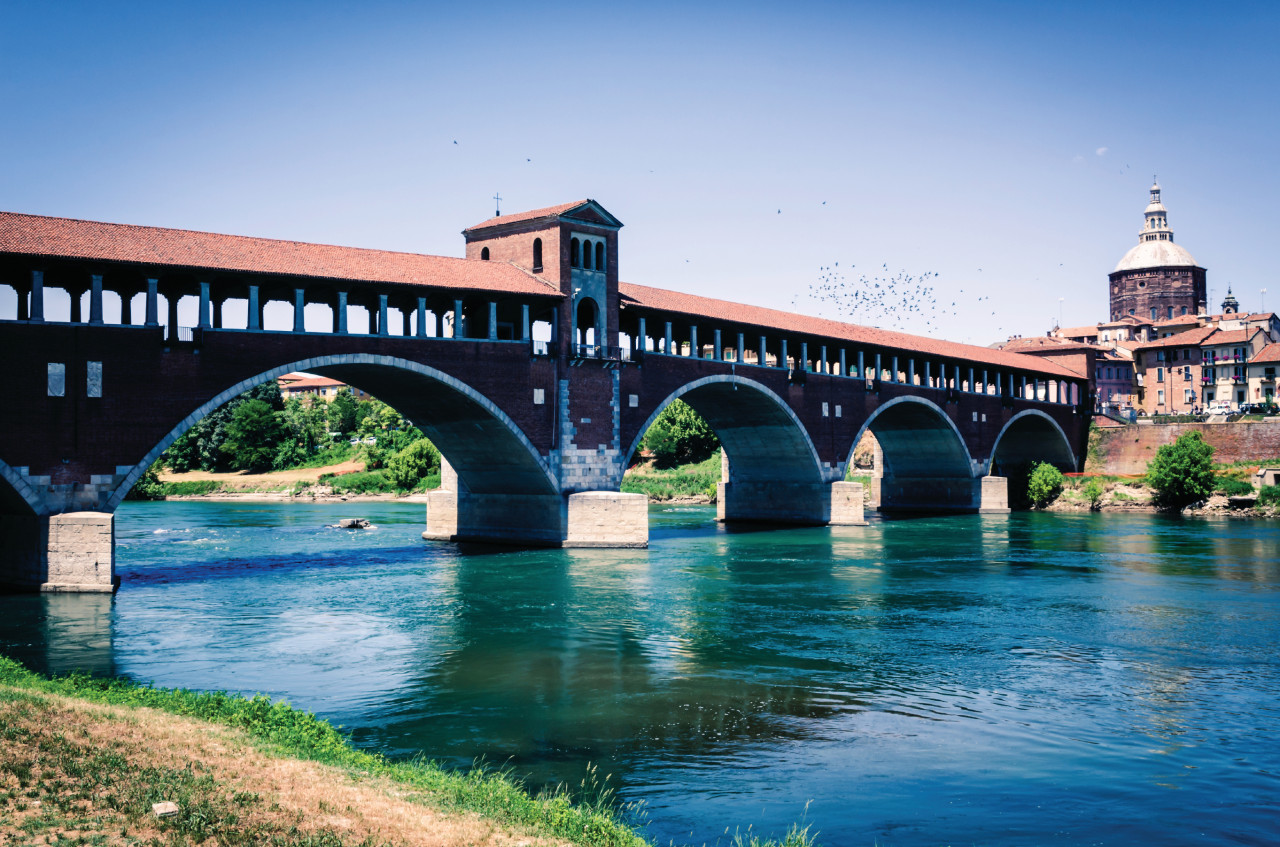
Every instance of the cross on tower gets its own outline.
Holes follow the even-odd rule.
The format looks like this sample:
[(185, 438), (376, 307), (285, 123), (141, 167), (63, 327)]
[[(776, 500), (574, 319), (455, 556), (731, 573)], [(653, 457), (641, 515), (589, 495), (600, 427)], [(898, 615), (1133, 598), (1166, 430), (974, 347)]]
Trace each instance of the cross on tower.
[(495, 203), (495, 217), (500, 215), (500, 204), (501, 198), (499, 193), (495, 193), (494, 197)]

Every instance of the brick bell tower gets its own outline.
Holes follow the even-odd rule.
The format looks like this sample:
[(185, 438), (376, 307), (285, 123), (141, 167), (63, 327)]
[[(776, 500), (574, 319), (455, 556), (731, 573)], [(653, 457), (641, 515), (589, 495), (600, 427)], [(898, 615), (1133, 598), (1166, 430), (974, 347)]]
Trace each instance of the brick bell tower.
[(1152, 322), (1187, 315), (1203, 314), (1206, 310), (1206, 272), (1185, 249), (1174, 243), (1173, 232), (1168, 224), (1167, 212), (1161, 201), (1161, 189), (1157, 181), (1151, 186), (1149, 203), (1144, 212), (1144, 226), (1139, 235), (1139, 244), (1128, 251), (1110, 275), (1110, 320), (1115, 321), (1129, 315)]
[(614, 348), (618, 347), (618, 233), (623, 224), (594, 200), (588, 199), (535, 210), (499, 216), (463, 230), (467, 259), (508, 262), (545, 281), (566, 296), (556, 317), (553, 338), (559, 358), (572, 355), (580, 349), (588, 349), (594, 357), (596, 347)]

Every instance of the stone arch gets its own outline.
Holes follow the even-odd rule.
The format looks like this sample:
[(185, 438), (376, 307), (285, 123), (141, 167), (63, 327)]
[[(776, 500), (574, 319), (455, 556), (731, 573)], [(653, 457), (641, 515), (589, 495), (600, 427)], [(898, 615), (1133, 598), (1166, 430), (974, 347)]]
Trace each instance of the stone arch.
[(29, 509), (32, 514), (41, 514), (45, 508), (42, 497), (31, 487), (26, 477), (21, 474), (2, 460), (0, 460), (0, 514), (20, 514)]
[(660, 414), (676, 399), (683, 400), (702, 416), (716, 433), (730, 459), (732, 480), (736, 482), (773, 482), (820, 483), (825, 481), (819, 456), (807, 431), (792, 409), (774, 392), (758, 382), (734, 375), (716, 375), (690, 382), (668, 395), (655, 409), (640, 429), (625, 455), (628, 459), (638, 448), (645, 434)]
[(367, 354), (344, 354), (309, 358), (280, 365), (234, 384), (196, 409), (166, 435), (125, 477), (107, 502), (107, 509), (113, 511), (149, 466), (181, 435), (202, 418), (245, 391), (287, 373), (298, 371), (318, 373), (358, 387), (395, 407), (429, 437), (457, 472), (460, 482), (472, 493), (549, 494), (560, 491), (556, 478), (534, 445), (509, 416), (472, 387), (435, 368), (397, 357)]
[(1077, 471), (1077, 458), (1066, 435), (1056, 421), (1041, 410), (1024, 410), (1013, 416), (1004, 426), (997, 438), (985, 467), (987, 474), (1002, 475), (998, 470), (1032, 462), (1047, 461), (1064, 471)]
[(913, 396), (902, 396), (881, 405), (864, 423), (853, 442), (846, 464), (852, 462), (854, 448), (869, 429), (880, 444), (884, 460), (884, 475), (918, 478), (937, 477), (975, 477), (974, 463), (960, 430), (943, 409), (927, 399)]

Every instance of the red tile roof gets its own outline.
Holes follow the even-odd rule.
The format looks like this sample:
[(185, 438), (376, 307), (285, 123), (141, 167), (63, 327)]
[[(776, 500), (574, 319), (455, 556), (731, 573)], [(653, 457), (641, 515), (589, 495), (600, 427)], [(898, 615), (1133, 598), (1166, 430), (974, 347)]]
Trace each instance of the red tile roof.
[(1080, 378), (1074, 371), (1040, 358), (875, 328), (862, 326), (628, 283), (619, 282), (622, 307), (633, 306), (732, 323), (744, 324), (874, 346), (968, 361), (1062, 377)]
[[(283, 386), (284, 390), (291, 391), (312, 388), (339, 387), (345, 386), (346, 383), (330, 378), (322, 377), (307, 377), (297, 379), (289, 382)], [(284, 381), (286, 377), (280, 377), (279, 381)]]
[(1085, 337), (1098, 335), (1100, 328), (1096, 325), (1088, 326), (1060, 328), (1055, 333), (1060, 337)]
[(14, 213), (0, 212), (0, 253), (113, 262), (141, 263), (158, 267), (216, 271), (232, 271), (334, 280), (388, 283), (547, 296), (562, 296), (553, 286), (508, 263), (484, 261), (143, 226), (106, 223)]
[(464, 229), (464, 233), (479, 229), (506, 224), (514, 223), (546, 217), (552, 217), (560, 215), (591, 201), (584, 199), (572, 202), (544, 208), (495, 217)]
[(1144, 343), (1134, 348), (1135, 352), (1140, 352), (1150, 349), (1177, 347), (1197, 347), (1216, 331), (1215, 327), (1208, 326), (1189, 330)]
[(1226, 331), (1218, 330), (1202, 342), (1203, 346), (1213, 346), (1223, 344), (1233, 344), (1246, 343), (1256, 334), (1261, 332), (1259, 328), (1246, 329)]
[(1280, 362), (1280, 343), (1271, 343), (1262, 349), (1254, 358), (1249, 361), (1252, 363), (1263, 363)]

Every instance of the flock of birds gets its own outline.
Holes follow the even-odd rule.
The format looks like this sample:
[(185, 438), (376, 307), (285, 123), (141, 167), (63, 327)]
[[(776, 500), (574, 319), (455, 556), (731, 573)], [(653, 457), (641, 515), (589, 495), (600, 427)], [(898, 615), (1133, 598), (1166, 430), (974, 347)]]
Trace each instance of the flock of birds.
[[(902, 271), (891, 273), (886, 264), (876, 271), (860, 274), (856, 280), (849, 279), (836, 263), (819, 268), (819, 281), (810, 286), (806, 296), (823, 316), (871, 327), (928, 334), (939, 329), (942, 319), (972, 312), (961, 288), (952, 300), (946, 293), (939, 293), (936, 286), (938, 273), (930, 271), (915, 275)], [(977, 303), (990, 301), (990, 295), (977, 296)], [(792, 308), (800, 306), (800, 295), (792, 300)]]

